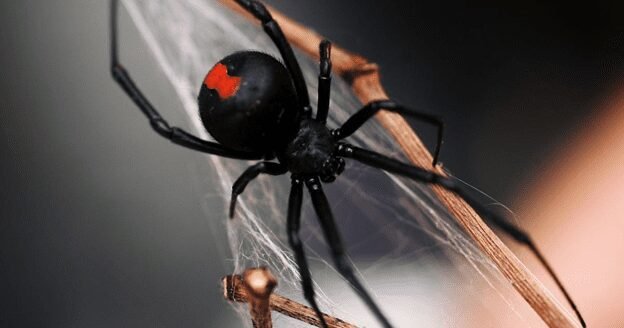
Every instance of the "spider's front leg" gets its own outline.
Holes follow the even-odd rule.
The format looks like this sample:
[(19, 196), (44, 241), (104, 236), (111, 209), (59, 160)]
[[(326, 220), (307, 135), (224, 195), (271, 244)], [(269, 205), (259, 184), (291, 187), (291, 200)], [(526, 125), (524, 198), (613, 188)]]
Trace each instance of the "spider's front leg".
[(381, 100), (377, 101), (373, 101), (367, 104), (350, 117), (341, 127), (333, 131), (333, 135), (339, 140), (343, 139), (351, 135), (378, 112), (381, 110), (386, 110), (410, 117), (434, 125), (437, 129), (437, 140), (435, 149), (433, 153), (433, 166), (437, 164), (443, 140), (444, 130), (444, 125), (441, 119), (434, 115), (429, 114), (416, 111), (401, 105), (391, 100)]
[(330, 207), (321, 185), (320, 180), (316, 177), (307, 179), (305, 182), (311, 196), (313, 205), (321, 224), (322, 230), (325, 237), (335, 264), (338, 271), (351, 285), (367, 306), (373, 313), (382, 326), (387, 328), (392, 327), (390, 323), (356, 276), (352, 265), (348, 258), (342, 242), (338, 228), (336, 224)]
[(289, 43), (285, 37), (278, 23), (273, 18), (271, 14), (261, 2), (254, 0), (235, 0), (238, 4), (261, 22), (264, 29), (278, 49), (291, 76), (296, 89), (298, 101), (301, 108), (308, 112), (311, 111), (307, 87), (300, 67), (295, 57), (292, 49)]

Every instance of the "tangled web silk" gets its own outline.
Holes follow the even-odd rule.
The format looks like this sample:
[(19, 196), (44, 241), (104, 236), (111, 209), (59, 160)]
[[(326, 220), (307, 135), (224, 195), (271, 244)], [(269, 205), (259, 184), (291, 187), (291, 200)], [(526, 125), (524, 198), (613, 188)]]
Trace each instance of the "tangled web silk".
[[(420, 327), (442, 327), (463, 326), (465, 315), (489, 307), (485, 300), (478, 300), (483, 290), (499, 295), (492, 300), (504, 304), (511, 315), (517, 315), (514, 309), (519, 301), (503, 295), (508, 288), (492, 265), (454, 222), (425, 185), (387, 174), (349, 161), (345, 172), (325, 188), (346, 246), (361, 278), (393, 323), (401, 327), (412, 327), (416, 321)], [(178, 96), (193, 133), (205, 139), (210, 139), (199, 119), (196, 100), (200, 84), (208, 70), (223, 57), (240, 50), (258, 50), (279, 57), (277, 50), (262, 30), (213, 1), (199, 0), (124, 0), (125, 7)], [(239, 198), (237, 217), (233, 220), (227, 220), (227, 213), (209, 214), (215, 233), (228, 233), (230, 253), (226, 255), (233, 264), (229, 273), (240, 273), (247, 267), (268, 266), (279, 280), (278, 293), (304, 303), (295, 262), (288, 245), (285, 227), (289, 176), (263, 176), (253, 181)], [(304, 203), (302, 236), (310, 262), (320, 305), (324, 311), (361, 326), (374, 327), (376, 322), (349, 287), (337, 274), (328, 261), (327, 249), (308, 199)], [(251, 162), (233, 160), (207, 155), (205, 167), (214, 177), (208, 194), (228, 203), (233, 182)], [(397, 145), (377, 122), (371, 121), (350, 138), (348, 142), (406, 161)], [(334, 77), (328, 127), (336, 127), (361, 106), (346, 83)], [(301, 54), (296, 54), (306, 79), (313, 107), (316, 103), (318, 64)], [(274, 326), (283, 327), (306, 326), (288, 318), (277, 315)], [(251, 324), (241, 307), (242, 322), (233, 323), (232, 327)]]

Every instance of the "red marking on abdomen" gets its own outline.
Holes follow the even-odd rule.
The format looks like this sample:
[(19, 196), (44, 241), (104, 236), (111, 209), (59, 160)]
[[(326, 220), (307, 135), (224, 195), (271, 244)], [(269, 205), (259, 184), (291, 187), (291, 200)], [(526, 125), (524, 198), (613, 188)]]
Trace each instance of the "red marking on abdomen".
[(221, 63), (218, 63), (206, 76), (204, 82), (205, 86), (210, 89), (216, 90), (221, 100), (224, 100), (234, 95), (238, 91), (240, 84), (241, 78), (228, 75), (227, 71), (227, 67)]

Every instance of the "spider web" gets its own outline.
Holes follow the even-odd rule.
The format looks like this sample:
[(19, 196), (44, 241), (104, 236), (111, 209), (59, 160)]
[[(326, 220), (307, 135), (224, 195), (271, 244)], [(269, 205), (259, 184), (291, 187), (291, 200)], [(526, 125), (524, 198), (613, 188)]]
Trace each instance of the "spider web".
[[(346, 171), (333, 183), (324, 186), (352, 261), (358, 269), (358, 274), (392, 322), (399, 326), (445, 327), (466, 326), (467, 317), (478, 311), (479, 327), (487, 327), (489, 302), (506, 303), (509, 314), (520, 316), (515, 309), (521, 303), (502, 278), (490, 262), (454, 222), (426, 186), (348, 161)], [(211, 140), (199, 119), (196, 100), (200, 84), (208, 70), (220, 59), (236, 51), (248, 49), (261, 51), (279, 57), (277, 50), (261, 29), (212, 1), (198, 0), (123, 0), (126, 10), (177, 93), (191, 128), (196, 135)], [(207, 155), (203, 174), (210, 173), (211, 183), (202, 183), (207, 199), (222, 203), (223, 212), (207, 209), (206, 214), (213, 227), (213, 234), (227, 233), (230, 249), (224, 256), (232, 262), (231, 273), (240, 273), (247, 267), (268, 266), (279, 280), (278, 293), (304, 303), (295, 262), (287, 242), (285, 217), (290, 183), (288, 175), (278, 177), (262, 176), (252, 182), (239, 198), (236, 219), (227, 220), (226, 205), (229, 201), (232, 183), (252, 162), (238, 161)], [(315, 283), (320, 306), (326, 312), (357, 325), (371, 327), (378, 323), (332, 267), (316, 218), (307, 197), (303, 203), (302, 234)], [(397, 145), (376, 122), (370, 121), (349, 139), (350, 143), (406, 161)], [(328, 125), (335, 128), (361, 106), (346, 83), (334, 76)], [(316, 103), (318, 64), (301, 54), (296, 54), (306, 79), (313, 107)], [(302, 327), (306, 325), (281, 315), (274, 315), (275, 327)], [(238, 306), (241, 322), (232, 323), (232, 327), (251, 326), (245, 306)], [(481, 297), (485, 293), (499, 295), (488, 299)]]

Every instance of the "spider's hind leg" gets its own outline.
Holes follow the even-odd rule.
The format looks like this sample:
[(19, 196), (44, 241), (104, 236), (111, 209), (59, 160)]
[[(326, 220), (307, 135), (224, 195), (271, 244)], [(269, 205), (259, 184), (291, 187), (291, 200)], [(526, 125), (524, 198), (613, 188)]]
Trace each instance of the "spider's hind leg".
[(373, 313), (382, 326), (386, 328), (392, 327), (388, 320), (377, 305), (356, 276), (352, 264), (348, 259), (341, 238), (328, 202), (318, 178), (310, 178), (305, 182), (311, 196), (313, 205), (321, 224), (322, 230), (325, 237), (338, 272), (348, 281), (367, 306)]
[(564, 295), (571, 308), (573, 309), (579, 321), (583, 327), (586, 327), (585, 321), (573, 300), (552, 268), (530, 237), (528, 233), (496, 213), (491, 211), (481, 202), (476, 199), (452, 177), (448, 177), (414, 166), (399, 161), (385, 156), (375, 152), (352, 146), (347, 144), (341, 143), (337, 149), (338, 155), (343, 157), (352, 158), (367, 165), (374, 167), (418, 181), (426, 183), (436, 184), (448, 190), (453, 192), (462, 198), (479, 213), (491, 224), (513, 238), (518, 242), (528, 247), (546, 269)]
[(286, 166), (279, 163), (271, 162), (260, 162), (246, 169), (243, 173), (235, 182), (232, 188), (232, 192), (230, 204), (229, 214), (230, 218), (234, 217), (237, 198), (244, 190), (248, 183), (255, 179), (258, 175), (262, 173), (272, 175), (280, 175), (285, 173), (288, 171)]
[(262, 157), (261, 154), (247, 152), (228, 148), (220, 144), (200, 139), (181, 128), (172, 126), (167, 122), (150, 102), (135, 83), (128, 72), (120, 62), (118, 52), (118, 14), (119, 0), (112, 0), (110, 4), (110, 46), (111, 50), (110, 55), (111, 60), (110, 65), (111, 73), (114, 79), (148, 119), (151, 126), (158, 134), (176, 144), (198, 151), (225, 157), (240, 159), (258, 159)]

